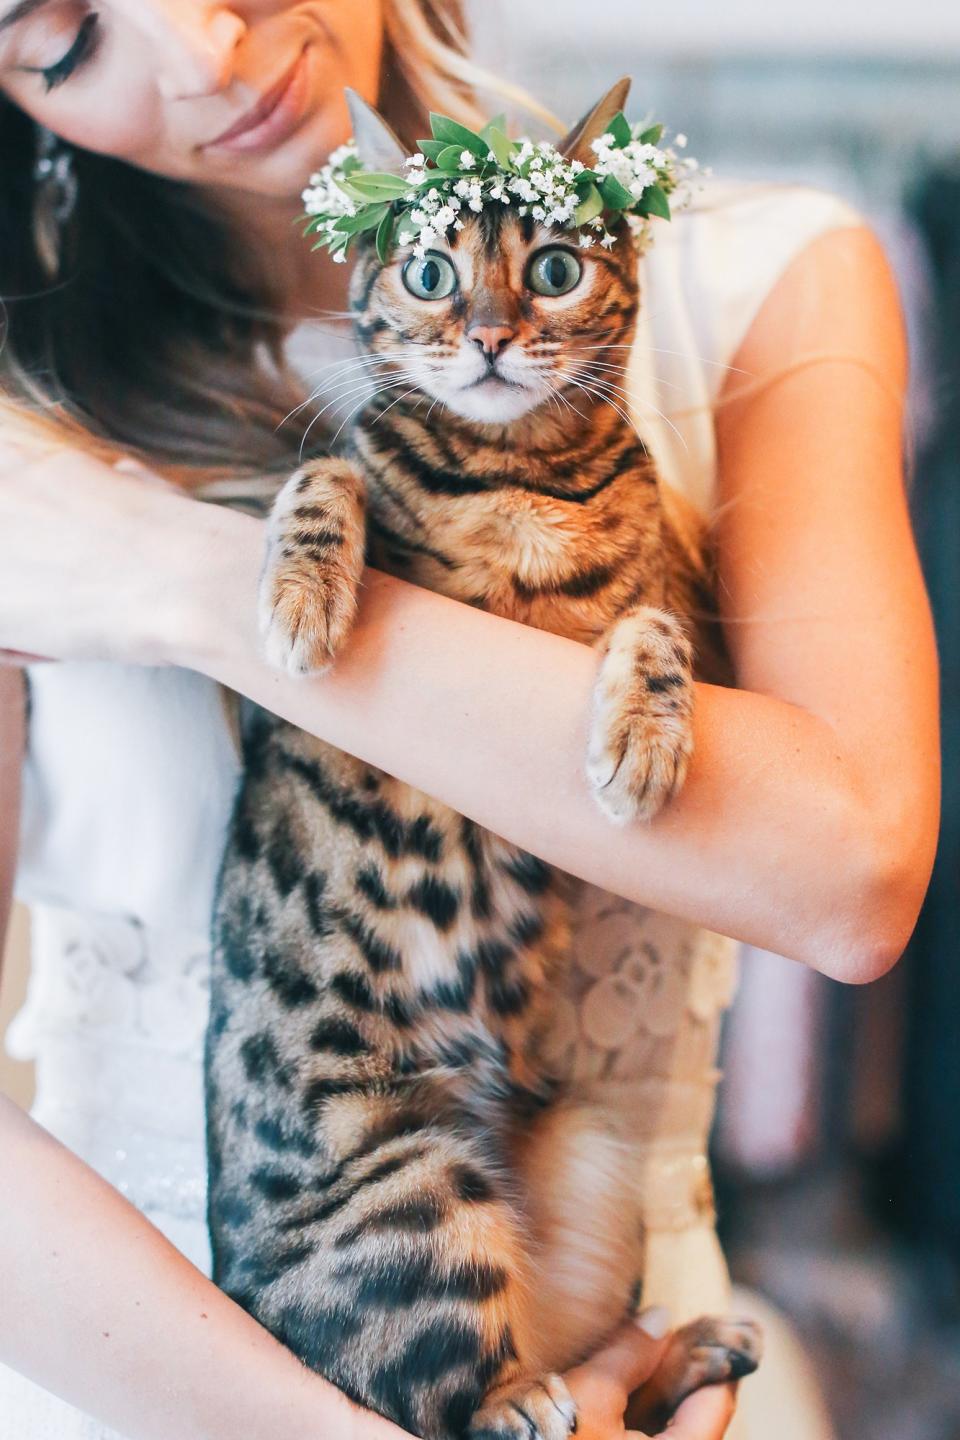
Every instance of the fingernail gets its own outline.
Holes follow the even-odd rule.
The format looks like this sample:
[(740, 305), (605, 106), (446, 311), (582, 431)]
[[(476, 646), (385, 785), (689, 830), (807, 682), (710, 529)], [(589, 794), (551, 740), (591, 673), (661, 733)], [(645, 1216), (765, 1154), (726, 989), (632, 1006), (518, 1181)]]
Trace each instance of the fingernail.
[(652, 1339), (662, 1339), (672, 1327), (672, 1318), (670, 1310), (663, 1306), (648, 1307), (635, 1317), (635, 1324)]

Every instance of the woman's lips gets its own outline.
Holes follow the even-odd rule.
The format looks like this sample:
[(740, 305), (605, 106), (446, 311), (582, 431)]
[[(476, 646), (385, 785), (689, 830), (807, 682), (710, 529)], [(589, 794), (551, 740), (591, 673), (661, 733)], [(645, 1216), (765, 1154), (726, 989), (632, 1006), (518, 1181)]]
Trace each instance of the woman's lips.
[(205, 149), (225, 149), (233, 151), (259, 151), (272, 149), (288, 137), (303, 119), (309, 92), (309, 48), (305, 48), (296, 61), (279, 81), (257, 103), (247, 114), (221, 135), (206, 145)]

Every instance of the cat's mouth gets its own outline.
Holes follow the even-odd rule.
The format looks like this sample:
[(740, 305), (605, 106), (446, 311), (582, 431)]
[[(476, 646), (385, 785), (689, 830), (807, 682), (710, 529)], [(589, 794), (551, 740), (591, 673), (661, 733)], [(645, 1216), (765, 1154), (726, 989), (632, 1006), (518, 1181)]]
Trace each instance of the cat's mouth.
[(465, 388), (470, 389), (475, 389), (492, 384), (498, 384), (508, 388), (517, 390), (527, 388), (493, 370), (489, 370)]

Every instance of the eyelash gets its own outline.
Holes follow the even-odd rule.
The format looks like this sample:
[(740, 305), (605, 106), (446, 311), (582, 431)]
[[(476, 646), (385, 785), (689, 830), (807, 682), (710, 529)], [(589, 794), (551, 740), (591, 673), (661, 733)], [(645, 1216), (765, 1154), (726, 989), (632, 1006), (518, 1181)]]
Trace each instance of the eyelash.
[(87, 15), (80, 26), (75, 41), (65, 56), (55, 64), (40, 71), (47, 93), (64, 83), (84, 62), (89, 60), (95, 52), (99, 41), (99, 17), (95, 12)]

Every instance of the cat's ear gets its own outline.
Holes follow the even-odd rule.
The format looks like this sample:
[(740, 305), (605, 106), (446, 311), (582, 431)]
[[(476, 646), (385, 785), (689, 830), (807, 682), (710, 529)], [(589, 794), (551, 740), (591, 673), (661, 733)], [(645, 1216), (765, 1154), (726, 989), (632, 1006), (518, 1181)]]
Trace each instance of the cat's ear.
[(618, 113), (624, 109), (631, 86), (631, 79), (625, 76), (615, 84), (591, 110), (587, 112), (558, 145), (559, 152), (568, 160), (579, 160), (588, 168), (595, 158), (590, 142), (607, 132), (610, 123)]
[(402, 171), (407, 152), (394, 132), (380, 114), (352, 89), (346, 87), (345, 95), (360, 159), (366, 167), (376, 172), (390, 172)]

